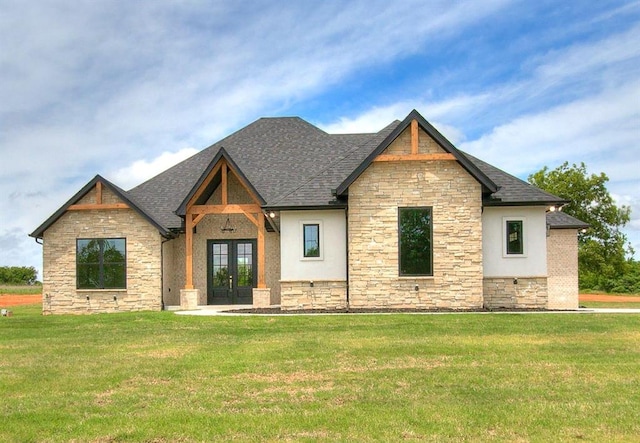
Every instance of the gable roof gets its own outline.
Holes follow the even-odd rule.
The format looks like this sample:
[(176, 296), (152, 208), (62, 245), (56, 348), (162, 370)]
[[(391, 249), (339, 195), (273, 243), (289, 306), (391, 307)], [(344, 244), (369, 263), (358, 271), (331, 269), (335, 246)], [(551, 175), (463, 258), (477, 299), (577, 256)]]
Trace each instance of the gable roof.
[(88, 182), (84, 187), (73, 196), (60, 208), (34, 231), (29, 236), (36, 238), (41, 238), (46, 230), (54, 223), (67, 211), (69, 207), (75, 204), (79, 201), (89, 192), (95, 187), (98, 182), (108, 189), (151, 224), (165, 237), (171, 236), (171, 233), (151, 215), (146, 211), (125, 191), (97, 174), (93, 179)]
[(214, 157), (184, 199), (178, 208), (175, 213), (180, 216), (184, 216), (186, 213), (188, 203), (216, 166), (220, 160), (224, 159), (226, 161), (233, 171), (240, 179), (253, 193), (257, 198), (262, 206), (266, 203), (260, 194), (248, 180), (223, 147), (221, 147), (217, 154)]
[(413, 120), (418, 121), (418, 126), (424, 130), (429, 136), (433, 138), (444, 151), (453, 155), (462, 167), (483, 186), (484, 189), (491, 193), (495, 193), (498, 189), (497, 185), (477, 167), (474, 163), (470, 161), (450, 142), (414, 109), (366, 158), (340, 185), (337, 189), (338, 196), (344, 194), (352, 183), (368, 168), (375, 158), (391, 145), (410, 125)]
[(184, 229), (183, 218), (187, 203), (219, 161), (224, 158), (239, 178), (256, 196), (264, 209), (313, 209), (335, 207), (347, 207), (348, 188), (373, 161), (381, 153), (404, 131), (408, 128), (413, 120), (447, 152), (453, 155), (458, 163), (484, 187), (483, 204), (488, 206), (511, 205), (557, 205), (567, 202), (543, 191), (493, 166), (459, 150), (414, 109), (403, 121), (394, 121), (377, 133), (347, 134), (330, 134), (297, 117), (261, 118), (141, 184), (126, 192), (98, 175), (31, 235), (40, 237), (45, 229), (62, 215), (69, 206), (80, 199), (99, 180), (148, 220), (164, 235)]

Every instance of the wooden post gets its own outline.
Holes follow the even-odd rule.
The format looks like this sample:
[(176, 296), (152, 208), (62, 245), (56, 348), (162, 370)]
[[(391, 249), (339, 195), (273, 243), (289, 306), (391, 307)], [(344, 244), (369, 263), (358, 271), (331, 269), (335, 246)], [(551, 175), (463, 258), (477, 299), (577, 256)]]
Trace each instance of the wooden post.
[(102, 182), (98, 181), (96, 183), (96, 203), (97, 205), (101, 205), (102, 203)]
[(185, 289), (193, 289), (193, 225), (193, 221), (192, 214), (188, 211), (185, 218), (186, 238), (185, 252), (186, 258), (185, 262), (186, 264), (185, 285)]
[(258, 288), (266, 288), (265, 275), (265, 227), (264, 216), (261, 212), (257, 214), (258, 224), (257, 231), (257, 244), (258, 264), (257, 262), (258, 270)]
[(227, 205), (228, 203), (228, 171), (227, 164), (223, 162), (222, 166), (222, 170), (221, 189), (222, 193), (221, 200), (221, 204), (223, 205)]
[(418, 154), (419, 148), (419, 130), (418, 123), (416, 119), (415, 119), (411, 121), (411, 154), (416, 155), (414, 154)]

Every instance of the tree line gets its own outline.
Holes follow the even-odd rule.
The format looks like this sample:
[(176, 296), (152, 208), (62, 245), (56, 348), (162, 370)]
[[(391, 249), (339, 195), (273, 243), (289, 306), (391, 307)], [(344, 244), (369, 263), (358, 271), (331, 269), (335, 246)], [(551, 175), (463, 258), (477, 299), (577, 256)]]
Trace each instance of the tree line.
[(0, 284), (11, 285), (32, 285), (37, 283), (37, 271), (34, 267), (2, 266), (0, 269)]
[(561, 210), (589, 224), (589, 229), (579, 234), (579, 284), (581, 289), (620, 293), (640, 293), (640, 262), (633, 260), (634, 251), (622, 229), (630, 221), (631, 207), (624, 205), (617, 205), (607, 189), (606, 184), (609, 180), (606, 174), (588, 174), (585, 163), (569, 165), (567, 161), (551, 171), (547, 166), (528, 177), (529, 182), (539, 188), (571, 202)]

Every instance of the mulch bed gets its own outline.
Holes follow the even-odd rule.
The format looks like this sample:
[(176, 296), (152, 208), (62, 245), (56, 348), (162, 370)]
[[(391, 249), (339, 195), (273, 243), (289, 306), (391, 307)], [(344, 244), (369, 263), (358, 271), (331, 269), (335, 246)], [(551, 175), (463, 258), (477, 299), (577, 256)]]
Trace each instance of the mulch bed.
[(485, 308), (473, 309), (409, 309), (390, 308), (370, 309), (353, 309), (340, 309), (324, 310), (320, 309), (302, 310), (282, 310), (279, 308), (254, 308), (252, 309), (241, 309), (226, 311), (224, 312), (242, 314), (266, 314), (270, 315), (279, 314), (359, 314), (404, 313), (454, 313), (477, 312), (546, 312), (546, 309), (515, 309), (499, 308), (489, 309)]

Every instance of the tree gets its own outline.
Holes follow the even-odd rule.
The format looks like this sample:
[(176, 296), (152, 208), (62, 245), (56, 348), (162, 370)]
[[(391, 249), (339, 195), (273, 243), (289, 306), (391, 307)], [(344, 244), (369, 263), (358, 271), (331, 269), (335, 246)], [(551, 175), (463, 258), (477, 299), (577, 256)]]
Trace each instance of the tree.
[(602, 289), (611, 289), (612, 283), (623, 275), (628, 266), (626, 255), (632, 255), (633, 251), (625, 235), (621, 230), (630, 220), (631, 208), (625, 205), (617, 206), (607, 189), (606, 184), (609, 180), (605, 173), (589, 175), (585, 164), (569, 166), (568, 161), (551, 171), (547, 166), (528, 177), (529, 182), (539, 188), (570, 201), (563, 209), (563, 211), (589, 224), (590, 228), (585, 232), (579, 234), (579, 262), (580, 284), (581, 288)]
[(37, 270), (33, 267), (27, 267), (23, 266), (19, 267), (15, 266), (10, 267), (8, 266), (0, 267), (0, 284), (19, 285), (27, 284), (31, 285), (36, 283), (37, 279)]

